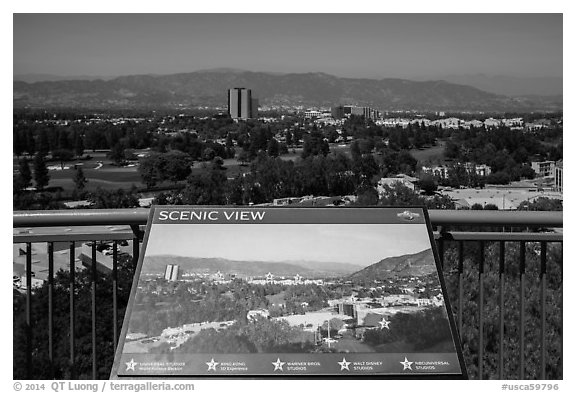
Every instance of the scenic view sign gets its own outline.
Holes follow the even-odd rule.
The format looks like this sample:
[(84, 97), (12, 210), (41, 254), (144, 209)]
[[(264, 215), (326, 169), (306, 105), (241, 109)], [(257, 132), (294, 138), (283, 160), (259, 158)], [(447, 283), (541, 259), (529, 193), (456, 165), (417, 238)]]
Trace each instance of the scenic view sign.
[(191, 206), (154, 206), (152, 210), (113, 368), (112, 377), (197, 376), (349, 376), (420, 377), (463, 378), (466, 373), (434, 251), (427, 213), (423, 208), (226, 208)]

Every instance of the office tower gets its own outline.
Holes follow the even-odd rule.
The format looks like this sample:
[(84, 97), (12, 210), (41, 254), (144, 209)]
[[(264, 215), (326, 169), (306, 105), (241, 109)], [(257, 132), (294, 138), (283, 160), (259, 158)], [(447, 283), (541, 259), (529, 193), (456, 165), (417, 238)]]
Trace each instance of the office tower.
[(234, 119), (248, 119), (257, 117), (258, 104), (258, 100), (252, 98), (251, 91), (250, 89), (242, 88), (234, 88), (228, 90), (228, 114)]
[(177, 281), (179, 277), (179, 265), (168, 264), (166, 267), (165, 274), (164, 278), (168, 281)]

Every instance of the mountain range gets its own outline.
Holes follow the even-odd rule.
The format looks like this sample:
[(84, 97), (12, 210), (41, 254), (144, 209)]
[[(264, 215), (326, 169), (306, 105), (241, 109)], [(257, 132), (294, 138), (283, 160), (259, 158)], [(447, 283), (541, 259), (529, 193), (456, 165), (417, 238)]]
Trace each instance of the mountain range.
[(48, 108), (52, 107), (107, 108), (151, 108), (226, 107), (227, 89), (238, 87), (251, 88), (253, 97), (259, 99), (260, 106), (309, 107), (329, 107), (340, 104), (368, 106), (385, 111), (393, 110), (500, 111), (560, 110), (562, 106), (562, 96), (512, 97), (487, 92), (474, 87), (442, 81), (412, 81), (404, 79), (366, 79), (344, 78), (322, 73), (291, 73), (283, 74), (264, 72), (255, 72), (227, 69), (218, 69), (168, 75), (140, 75), (122, 76), (107, 80), (98, 79), (43, 81), (32, 83), (13, 81), (13, 103), (15, 108), (27, 107)]
[(347, 275), (358, 270), (360, 266), (351, 264), (331, 262), (297, 261), (278, 262), (244, 261), (232, 260), (221, 258), (206, 258), (186, 257), (170, 255), (156, 255), (152, 256), (147, 256), (143, 265), (142, 272), (160, 274), (164, 272), (167, 264), (178, 264), (181, 271), (188, 272), (213, 274), (219, 271), (228, 274), (235, 274), (242, 277), (251, 276), (263, 276), (270, 272), (276, 276), (292, 277), (299, 273), (303, 278), (322, 277), (338, 277)]
[(209, 258), (187, 257), (171, 255), (160, 255), (146, 256), (142, 269), (142, 273), (163, 274), (167, 264), (177, 264), (182, 272), (213, 274), (219, 271), (226, 274), (234, 274), (241, 277), (252, 276), (263, 276), (270, 272), (276, 276), (292, 277), (298, 274), (305, 278), (332, 277), (346, 277), (353, 281), (372, 281), (376, 279), (382, 280), (392, 277), (415, 277), (424, 276), (436, 272), (435, 260), (431, 249), (427, 249), (417, 253), (385, 258), (364, 268), (354, 264), (331, 262), (305, 261), (306, 260), (296, 261), (272, 262), (231, 260), (223, 258)]
[(563, 77), (520, 77), (501, 75), (469, 74), (471, 75), (450, 75), (442, 76), (441, 79), (451, 83), (466, 85), (474, 87), (491, 93), (522, 97), (531, 96), (562, 96), (563, 92)]
[(352, 281), (364, 281), (383, 280), (392, 277), (417, 277), (424, 276), (436, 272), (436, 267), (432, 249), (427, 249), (417, 253), (386, 258), (363, 269), (350, 275), (348, 279)]

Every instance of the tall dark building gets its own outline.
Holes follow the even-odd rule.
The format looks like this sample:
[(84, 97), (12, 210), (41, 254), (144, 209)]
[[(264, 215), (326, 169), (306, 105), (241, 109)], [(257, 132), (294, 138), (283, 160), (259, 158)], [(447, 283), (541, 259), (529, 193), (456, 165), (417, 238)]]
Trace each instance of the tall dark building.
[(258, 100), (252, 98), (251, 91), (250, 89), (242, 88), (234, 88), (228, 90), (228, 114), (234, 119), (243, 119), (256, 118), (258, 109)]
[(331, 111), (332, 117), (335, 119), (342, 119), (344, 116), (344, 107), (341, 105), (333, 107), (332, 106)]

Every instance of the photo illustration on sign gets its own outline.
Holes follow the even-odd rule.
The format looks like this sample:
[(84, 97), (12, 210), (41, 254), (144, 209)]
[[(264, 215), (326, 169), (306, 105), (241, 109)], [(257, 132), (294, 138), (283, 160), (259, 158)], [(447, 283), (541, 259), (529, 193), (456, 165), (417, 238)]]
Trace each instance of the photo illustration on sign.
[(338, 376), (465, 377), (466, 373), (453, 323), (449, 315), (426, 211), (422, 208), (221, 208), (190, 206), (155, 206), (152, 211), (111, 377), (263, 375)]

